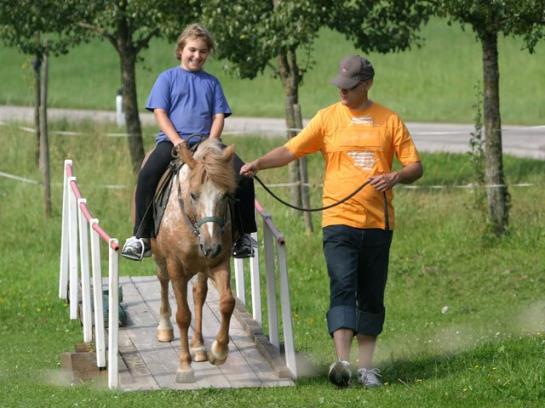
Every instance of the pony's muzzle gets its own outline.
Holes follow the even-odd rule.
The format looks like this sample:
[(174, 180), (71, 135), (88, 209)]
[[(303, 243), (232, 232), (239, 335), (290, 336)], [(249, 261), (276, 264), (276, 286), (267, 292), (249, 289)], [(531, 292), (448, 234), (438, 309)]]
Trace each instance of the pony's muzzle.
[(208, 258), (212, 258), (211, 259), (216, 257), (221, 253), (223, 248), (221, 244), (217, 244), (207, 245), (206, 244), (201, 242), (200, 245), (200, 249), (203, 255)]

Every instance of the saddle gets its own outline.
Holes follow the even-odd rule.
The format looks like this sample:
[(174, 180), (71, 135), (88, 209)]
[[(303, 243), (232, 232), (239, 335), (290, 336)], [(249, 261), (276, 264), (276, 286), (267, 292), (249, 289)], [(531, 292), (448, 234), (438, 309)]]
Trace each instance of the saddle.
[(174, 177), (177, 174), (184, 164), (179, 158), (174, 158), (170, 163), (167, 169), (161, 178), (156, 189), (153, 201), (153, 211), (154, 233), (155, 238), (158, 235), (161, 223), (171, 191)]

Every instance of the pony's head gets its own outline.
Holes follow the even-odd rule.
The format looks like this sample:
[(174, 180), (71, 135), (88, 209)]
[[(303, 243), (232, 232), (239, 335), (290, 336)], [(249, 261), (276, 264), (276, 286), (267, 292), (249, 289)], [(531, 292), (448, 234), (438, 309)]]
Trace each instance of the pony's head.
[(183, 207), (194, 233), (198, 237), (201, 254), (208, 258), (216, 258), (226, 249), (230, 252), (232, 240), (232, 231), (230, 207), (232, 198), (237, 186), (235, 173), (232, 163), (234, 152), (234, 144), (223, 149), (220, 141), (213, 139), (208, 139), (200, 144), (194, 156), (184, 144), (177, 145), (177, 150), (183, 161), (187, 164), (189, 173), (181, 189), (182, 193)]

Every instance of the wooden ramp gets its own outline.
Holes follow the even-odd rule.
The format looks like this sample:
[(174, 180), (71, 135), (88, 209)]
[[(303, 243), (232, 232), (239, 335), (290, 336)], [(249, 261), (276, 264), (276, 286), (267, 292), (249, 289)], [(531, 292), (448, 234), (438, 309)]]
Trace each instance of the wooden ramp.
[[(178, 365), (179, 343), (179, 333), (174, 317), (177, 305), (170, 289), (171, 306), (173, 313), (172, 321), (174, 328), (175, 340), (170, 343), (161, 343), (156, 340), (155, 332), (158, 324), (160, 299), (160, 286), (156, 276), (149, 277), (120, 277), (123, 296), (122, 304), (126, 310), (128, 317), (128, 325), (119, 329), (119, 381), (121, 390), (175, 389), (184, 390), (206, 388), (230, 388), (253, 387), (294, 386), (293, 380), (285, 378), (286, 370), (278, 367), (279, 355), (271, 357), (270, 349), (275, 349), (269, 344), (262, 344), (265, 336), (253, 334), (239, 305), (231, 320), (230, 331), (229, 355), (226, 362), (220, 366), (215, 366), (207, 362), (193, 363), (196, 382), (188, 384), (179, 384), (174, 381)], [(219, 326), (218, 293), (213, 285), (209, 283), (209, 290), (207, 300), (203, 310), (203, 334), (207, 350), (211, 346)], [(192, 289), (188, 287), (189, 304), (193, 311)], [(194, 331), (190, 327), (190, 337)]]

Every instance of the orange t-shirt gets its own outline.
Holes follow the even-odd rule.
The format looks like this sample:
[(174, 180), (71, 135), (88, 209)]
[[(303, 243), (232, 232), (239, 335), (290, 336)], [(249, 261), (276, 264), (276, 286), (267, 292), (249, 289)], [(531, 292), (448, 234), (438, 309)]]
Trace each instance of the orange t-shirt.
[[(325, 159), (325, 168), (323, 192), (323, 206), (334, 204), (352, 193), (371, 176), (391, 172), (394, 153), (403, 166), (421, 160), (407, 128), (397, 114), (376, 103), (363, 110), (351, 110), (339, 102), (321, 110), (297, 136), (289, 140), (284, 146), (297, 157), (320, 151)], [(353, 197), (347, 201), (323, 212), (322, 227), (339, 224), (360, 228), (375, 228), (386, 229), (384, 201), (384, 196), (371, 185), (367, 185)], [(394, 210), (392, 204), (393, 194), (391, 190), (386, 192), (389, 226), (392, 230), (394, 226)]]

